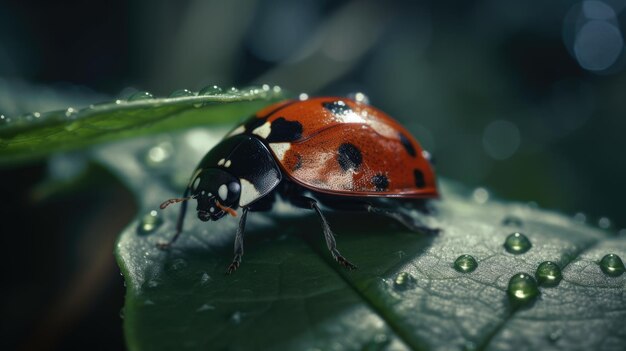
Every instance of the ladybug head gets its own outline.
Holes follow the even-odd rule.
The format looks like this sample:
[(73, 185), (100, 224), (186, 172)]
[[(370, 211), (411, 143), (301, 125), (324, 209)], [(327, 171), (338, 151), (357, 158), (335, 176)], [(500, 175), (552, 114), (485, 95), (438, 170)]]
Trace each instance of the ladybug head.
[(238, 179), (225, 171), (217, 168), (211, 168), (197, 171), (195, 176), (190, 184), (191, 198), (197, 199), (197, 216), (201, 221), (217, 220), (228, 214), (236, 216), (235, 210), (238, 206), (238, 202), (241, 190), (241, 186)]

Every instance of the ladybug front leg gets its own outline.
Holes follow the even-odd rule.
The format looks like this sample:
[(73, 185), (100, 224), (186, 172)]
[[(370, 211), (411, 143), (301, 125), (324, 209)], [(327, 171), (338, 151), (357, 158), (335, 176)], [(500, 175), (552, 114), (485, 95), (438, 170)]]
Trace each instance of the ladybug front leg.
[(342, 256), (336, 247), (334, 236), (326, 219), (322, 213), (316, 201), (310, 198), (310, 204), (311, 208), (315, 210), (319, 217), (322, 223), (322, 227), (327, 246), (332, 255), (334, 259), (348, 269), (356, 269), (357, 267)]
[[(162, 250), (168, 249), (179, 237), (183, 230), (183, 226), (188, 202), (184, 200), (181, 204), (179, 215), (177, 220), (176, 231), (174, 235), (170, 241), (165, 243), (161, 242), (157, 243), (157, 247)], [(187, 188), (184, 193), (183, 198), (187, 198), (189, 196), (190, 188)]]
[(241, 260), (243, 253), (243, 238), (248, 210), (247, 206), (242, 208), (243, 211), (240, 219), (238, 228), (236, 233), (234, 245), (234, 257), (233, 261), (228, 268), (226, 273), (230, 274), (236, 270), (240, 266)]

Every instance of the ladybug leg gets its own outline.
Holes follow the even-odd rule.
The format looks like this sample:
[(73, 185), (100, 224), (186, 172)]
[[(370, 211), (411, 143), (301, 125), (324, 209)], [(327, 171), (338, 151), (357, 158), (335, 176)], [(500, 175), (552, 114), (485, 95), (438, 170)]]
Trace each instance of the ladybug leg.
[(413, 231), (419, 232), (423, 232), (429, 234), (438, 234), (441, 230), (438, 228), (433, 228), (425, 224), (416, 216), (405, 212), (400, 209), (391, 209), (374, 206), (370, 204), (366, 206), (368, 212), (383, 215), (394, 219), (402, 224), (409, 229)]
[(226, 274), (230, 274), (236, 270), (240, 266), (241, 260), (243, 253), (243, 238), (248, 210), (247, 206), (242, 208), (243, 212), (240, 219), (238, 228), (236, 233), (234, 245), (234, 257), (232, 262), (227, 269)]
[[(157, 247), (162, 250), (168, 249), (179, 237), (183, 230), (183, 225), (186, 211), (188, 202), (184, 200), (181, 204), (179, 215), (177, 220), (176, 231), (172, 239), (168, 242), (161, 242), (157, 243)], [(187, 188), (184, 193), (183, 198), (189, 197), (190, 188)]]
[(327, 246), (332, 255), (334, 259), (348, 269), (352, 270), (358, 268), (342, 256), (336, 247), (336, 242), (332, 231), (329, 226), (328, 222), (322, 213), (320, 208), (315, 200), (310, 199), (310, 204), (311, 208), (315, 210), (319, 217), (321, 221), (323, 231)]

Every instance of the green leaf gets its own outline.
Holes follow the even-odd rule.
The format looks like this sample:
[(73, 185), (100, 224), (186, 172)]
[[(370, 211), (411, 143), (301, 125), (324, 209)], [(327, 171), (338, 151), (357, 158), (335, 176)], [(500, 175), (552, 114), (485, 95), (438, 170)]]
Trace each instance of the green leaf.
[[(230, 277), (223, 273), (231, 260), (237, 219), (229, 218), (207, 223), (195, 219), (192, 203), (181, 238), (169, 252), (159, 251), (154, 245), (172, 236), (177, 214), (175, 207), (160, 212), (158, 205), (167, 198), (179, 196), (196, 163), (225, 132), (196, 129), (158, 139), (142, 138), (121, 142), (98, 149), (97, 158), (119, 176), (135, 194), (141, 210), (137, 218), (120, 234), (115, 253), (127, 286), (123, 325), (130, 350), (210, 349), (215, 350), (351, 350), (466, 349), (508, 350), (523, 347), (529, 349), (621, 349), (626, 343), (626, 295), (625, 290), (626, 276), (608, 277), (597, 264), (607, 252), (626, 257), (626, 241), (553, 212), (521, 204), (488, 199), (483, 190), (478, 202), (465, 189), (448, 181), (441, 181), (442, 199), (434, 203), (438, 213), (429, 219), (443, 231), (437, 235), (418, 234), (384, 218), (340, 213), (328, 215), (341, 252), (360, 267), (355, 271), (347, 271), (333, 261), (325, 247), (317, 217), (306, 211), (249, 214), (242, 267)], [(508, 280), (521, 271), (533, 276), (541, 261), (555, 261), (562, 269), (563, 280), (555, 287), (540, 286), (538, 297), (521, 306), (507, 297)], [(503, 245), (509, 233), (523, 232), (533, 246), (523, 254), (509, 254)], [(472, 255), (479, 264), (472, 273), (462, 273), (454, 269), (454, 262), (462, 253)], [(172, 155), (158, 163), (147, 162), (146, 154), (167, 143)]]
[(0, 123), (0, 163), (10, 163), (44, 156), (53, 152), (77, 149), (99, 143), (137, 136), (164, 132), (201, 125), (215, 125), (235, 122), (234, 118), (241, 118), (253, 113), (262, 107), (282, 97), (281, 89), (265, 86), (257, 88), (254, 87), (240, 90), (218, 91), (202, 94), (186, 96), (176, 93), (171, 94), (177, 97), (161, 98), (152, 98), (146, 93), (137, 93), (126, 100), (116, 100), (112, 102), (94, 105), (81, 109), (68, 108), (64, 110), (43, 113), (35, 112), (17, 117), (2, 116)]

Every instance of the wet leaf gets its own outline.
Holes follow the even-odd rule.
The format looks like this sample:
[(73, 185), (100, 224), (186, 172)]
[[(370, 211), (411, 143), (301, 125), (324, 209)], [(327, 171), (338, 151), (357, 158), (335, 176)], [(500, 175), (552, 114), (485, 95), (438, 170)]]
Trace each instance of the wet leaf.
[(169, 98), (151, 98), (149, 93), (136, 93), (126, 100), (117, 100), (107, 103), (92, 105), (82, 109), (69, 108), (62, 110), (42, 113), (35, 112), (19, 116), (0, 116), (0, 163), (8, 163), (40, 157), (54, 152), (78, 149), (98, 143), (142, 135), (153, 134), (201, 125), (216, 125), (235, 122), (240, 118), (250, 115), (260, 108), (282, 97), (281, 89), (265, 86), (261, 87), (216, 92), (204, 95), (182, 95), (178, 93)]
[[(598, 262), (610, 252), (626, 258), (626, 241), (553, 212), (516, 203), (497, 201), (484, 192), (478, 203), (468, 190), (447, 181), (441, 181), (443, 197), (436, 204), (438, 214), (430, 219), (443, 230), (438, 236), (412, 232), (383, 218), (339, 213), (328, 216), (342, 253), (360, 267), (355, 271), (346, 271), (332, 260), (324, 245), (320, 226), (313, 214), (306, 211), (249, 214), (242, 267), (232, 276), (223, 274), (231, 260), (236, 219), (228, 218), (208, 223), (198, 221), (191, 210), (186, 218), (184, 235), (169, 252), (158, 251), (155, 244), (172, 237), (177, 209), (157, 210), (162, 200), (180, 195), (194, 167), (206, 151), (219, 140), (224, 131), (194, 129), (174, 135), (125, 141), (98, 149), (97, 158), (119, 176), (134, 193), (141, 208), (136, 220), (128, 225), (117, 242), (116, 255), (127, 285), (124, 327), (130, 350), (208, 349), (219, 350), (331, 350), (480, 349), (494, 350), (533, 349), (622, 349), (626, 342), (626, 296), (625, 292), (626, 274), (614, 278), (603, 273)], [(560, 266), (563, 278), (554, 286), (538, 285), (538, 292), (516, 302), (515, 291), (530, 292), (539, 263), (551, 260)], [(506, 237), (515, 232), (523, 233), (532, 245), (523, 253), (509, 253), (505, 247)], [(147, 162), (146, 156), (158, 145), (169, 145), (172, 156), (157, 163)], [(455, 269), (455, 260), (465, 254), (473, 256), (478, 266), (472, 272)], [(520, 278), (511, 289), (510, 279), (520, 273), (527, 273)]]

